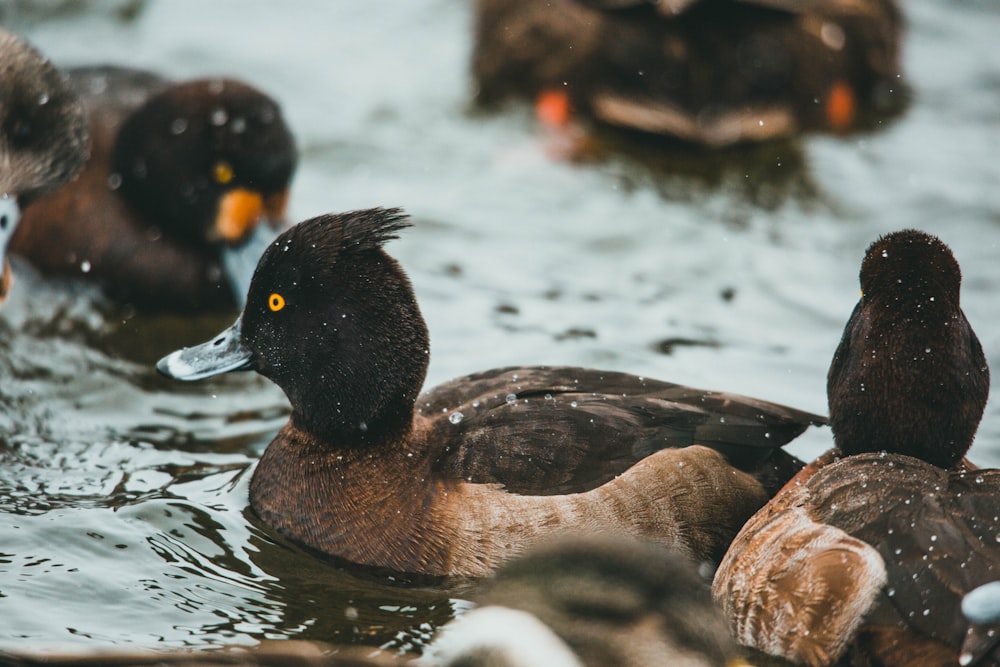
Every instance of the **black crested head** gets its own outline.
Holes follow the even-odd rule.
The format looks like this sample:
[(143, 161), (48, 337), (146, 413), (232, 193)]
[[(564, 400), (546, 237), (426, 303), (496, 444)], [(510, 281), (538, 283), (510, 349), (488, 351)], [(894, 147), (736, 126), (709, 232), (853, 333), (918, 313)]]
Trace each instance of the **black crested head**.
[(428, 334), (410, 283), (399, 264), (385, 253), (381, 246), (410, 224), (401, 210), (378, 208), (312, 218), (284, 232), (262, 256), (251, 284), (242, 321), (244, 342), (255, 352), (257, 370), (278, 384), (290, 398), (293, 423), (323, 440), (353, 445), (401, 435), (411, 427), (414, 402), (424, 381), (429, 357)]
[(914, 230), (906, 230), (883, 236), (869, 246), (860, 271), (862, 295), (847, 324), (830, 368), (827, 385), (831, 424), (837, 446), (848, 454), (884, 451), (914, 456), (947, 469), (956, 465), (970, 448), (989, 393), (989, 370), (980, 342), (959, 306), (961, 271), (950, 249), (936, 237)]
[(172, 85), (152, 96), (121, 125), (114, 148), (113, 168), (121, 177), (121, 193), (137, 211), (160, 226), (164, 233), (190, 244), (201, 245), (211, 238), (220, 200), (225, 193), (244, 188), (262, 196), (279, 198), (288, 188), (297, 163), (297, 154), (292, 133), (283, 119), (279, 105), (266, 94), (244, 83), (228, 79), (202, 79)]

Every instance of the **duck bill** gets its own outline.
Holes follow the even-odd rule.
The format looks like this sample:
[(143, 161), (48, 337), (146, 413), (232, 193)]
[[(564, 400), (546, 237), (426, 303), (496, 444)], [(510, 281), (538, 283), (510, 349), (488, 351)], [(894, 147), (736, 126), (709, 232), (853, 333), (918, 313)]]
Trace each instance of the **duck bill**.
[(241, 317), (231, 326), (206, 343), (176, 351), (158, 360), (156, 367), (161, 374), (174, 379), (186, 381), (195, 381), (233, 371), (248, 370), (253, 369), (254, 355), (244, 344), (241, 333)]
[(221, 197), (213, 227), (209, 235), (212, 239), (231, 245), (240, 243), (257, 227), (263, 225), (277, 227), (284, 220), (289, 194), (288, 189), (266, 195), (256, 191), (243, 188), (233, 188)]
[(13, 281), (12, 274), (6, 255), (8, 244), (20, 219), (20, 208), (15, 198), (4, 195), (0, 197), (0, 304), (4, 301)]

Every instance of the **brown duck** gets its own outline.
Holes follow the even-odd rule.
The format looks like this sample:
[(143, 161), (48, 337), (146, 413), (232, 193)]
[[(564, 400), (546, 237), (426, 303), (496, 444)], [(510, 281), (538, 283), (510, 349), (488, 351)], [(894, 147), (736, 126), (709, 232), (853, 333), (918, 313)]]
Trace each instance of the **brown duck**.
[(808, 130), (846, 131), (858, 126), (865, 117), (885, 115), (904, 106), (906, 94), (900, 80), (901, 13), (893, 0), (566, 0), (476, 0), (472, 70), (478, 104), (491, 106), (510, 98), (534, 99), (540, 116), (558, 124), (573, 112), (598, 123), (667, 136), (695, 144), (717, 146), (787, 137)]
[(252, 477), (249, 501), (260, 518), (286, 536), (326, 553), (360, 564), (431, 575), (485, 575), (541, 538), (565, 530), (617, 531), (657, 540), (699, 560), (720, 556), (739, 527), (801, 466), (779, 446), (825, 418), (755, 399), (694, 389), (625, 374), (578, 368), (504, 368), (459, 378), (418, 397), (428, 365), (429, 337), (409, 281), (401, 268), (381, 247), (407, 224), (399, 210), (374, 209), (310, 219), (287, 231), (264, 253), (253, 279), (244, 312), (233, 326), (208, 343), (171, 354), (157, 364), (161, 373), (190, 381), (232, 370), (253, 369), (280, 385), (292, 403), (292, 417), (265, 452)]
[[(260, 91), (235, 79), (203, 79), (173, 83), (147, 71), (106, 66), (68, 69), (69, 80), (85, 104), (91, 140), (91, 155), (78, 179), (36, 201), (26, 214), (11, 244), (11, 252), (22, 256), (42, 271), (100, 282), (111, 297), (144, 310), (188, 312), (240, 304), (261, 247), (247, 244), (255, 231), (265, 236), (264, 245), (278, 234), (266, 228), (281, 226), (297, 157), (292, 136), (275, 101)], [(238, 256), (242, 250), (254, 255), (249, 263)]]
[[(1000, 576), (1000, 470), (978, 470), (963, 458), (971, 445), (988, 397), (989, 373), (981, 345), (959, 305), (960, 269), (951, 251), (938, 238), (909, 230), (883, 236), (869, 247), (861, 267), (862, 297), (848, 322), (827, 377), (832, 429), (837, 447), (809, 465), (744, 526), (720, 565), (713, 587), (739, 642), (798, 663), (815, 666), (836, 664), (934, 666), (957, 665), (970, 622), (959, 611), (963, 594)], [(997, 664), (995, 654), (982, 664)]]

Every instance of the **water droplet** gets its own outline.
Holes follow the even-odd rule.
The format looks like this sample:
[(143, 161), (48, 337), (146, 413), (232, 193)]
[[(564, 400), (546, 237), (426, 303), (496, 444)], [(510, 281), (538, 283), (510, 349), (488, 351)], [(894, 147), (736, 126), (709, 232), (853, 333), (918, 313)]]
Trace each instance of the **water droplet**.
[(886, 592), (889, 597), (893, 597), (895, 594), (895, 589), (891, 587), (889, 588), (888, 588)]
[(480, 402), (479, 400), (475, 400), (472, 404), (472, 407), (477, 408), (479, 407), (481, 403)]
[(883, 258), (887, 258), (889, 255), (887, 250), (883, 249), (881, 254)]
[(451, 424), (459, 424), (464, 418), (464, 414), (460, 412), (454, 412), (447, 418)]
[(83, 273), (89, 273), (92, 267), (91, 263), (87, 259), (80, 263), (80, 268)]
[(551, 394), (550, 393), (546, 393), (544, 396), (544, 399), (548, 401), (554, 400)]
[(224, 108), (219, 107), (213, 110), (210, 115), (210, 121), (213, 126), (224, 126), (228, 119), (228, 115)]
[(578, 403), (575, 401), (571, 401), (570, 406), (570, 407), (575, 408), (579, 407), (578, 406)]
[(230, 125), (232, 132), (236, 134), (241, 134), (245, 131), (247, 127), (247, 123), (245, 118), (241, 116), (234, 118)]
[(116, 172), (112, 172), (108, 177), (107, 181), (108, 185), (111, 190), (116, 190), (121, 187), (122, 182), (122, 178), (121, 174)]
[(170, 128), (170, 132), (175, 135), (179, 135), (186, 131), (188, 124), (186, 120), (182, 118), (176, 118), (171, 124)]
[(39, 95), (38, 100), (38, 105), (45, 105), (49, 102), (50, 98), (49, 94), (46, 92), (44, 92)]
[(517, 399), (517, 398), (516, 394), (510, 393), (512, 394), (507, 394), (505, 398), (506, 403), (511, 404), (512, 404), (516, 403)]

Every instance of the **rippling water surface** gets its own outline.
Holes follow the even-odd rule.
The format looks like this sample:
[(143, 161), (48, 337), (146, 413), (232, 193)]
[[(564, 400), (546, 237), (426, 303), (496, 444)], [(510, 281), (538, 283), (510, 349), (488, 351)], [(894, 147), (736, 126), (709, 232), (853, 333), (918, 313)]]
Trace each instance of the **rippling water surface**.
[[(1000, 158), (1000, 6), (993, 0), (907, 0), (906, 70), (914, 99), (904, 116), (872, 132), (726, 152), (707, 159), (654, 147), (606, 145), (603, 157), (581, 164), (562, 162), (522, 108), (491, 116), (470, 113), (467, 69), (470, 11), (468, 0), (395, 0), (389, 3), (183, 1), (105, 2), (0, 2), (0, 17), (62, 64), (121, 63), (149, 67), (179, 78), (223, 73), (244, 78), (279, 98), (303, 153), (290, 207), (294, 218), (376, 205), (403, 205), (417, 225), (389, 247), (412, 277), (432, 335), (431, 384), (464, 373), (507, 364), (574, 364), (619, 370), (700, 386), (742, 392), (825, 413), (825, 370), (857, 295), (857, 272), (864, 249), (879, 233), (912, 226), (940, 235), (954, 250), (965, 272), (963, 305), (1000, 377)], [(358, 572), (316, 558), (270, 533), (246, 510), (249, 470), (288, 413), (283, 394), (258, 377), (242, 374), (190, 386), (158, 378), (150, 362), (179, 345), (201, 341), (232, 321), (233, 312), (195, 322), (118, 313), (81, 286), (46, 281), (19, 264), (17, 287), (0, 320), (0, 651), (74, 645), (205, 646), (290, 636), (418, 650), (430, 630), (450, 618), (467, 594)], [(1000, 408), (988, 406), (972, 456), (983, 464), (1000, 465)], [(829, 432), (815, 431), (793, 447), (808, 458), (830, 445)]]

